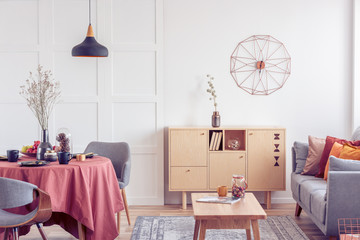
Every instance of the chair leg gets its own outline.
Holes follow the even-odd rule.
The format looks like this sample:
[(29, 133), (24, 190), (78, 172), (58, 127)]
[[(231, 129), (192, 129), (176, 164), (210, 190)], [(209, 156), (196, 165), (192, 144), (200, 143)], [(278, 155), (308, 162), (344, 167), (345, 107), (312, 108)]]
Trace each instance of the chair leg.
[(4, 236), (3, 240), (7, 240), (8, 238), (9, 229), (7, 227), (4, 232)]
[(43, 227), (42, 223), (36, 223), (38, 229), (43, 240), (47, 240), (47, 237), (44, 231), (43, 232)]
[(124, 202), (125, 209), (127, 217), (128, 224), (131, 225), (129, 212), (128, 207), (127, 199), (126, 196), (125, 189), (121, 189), (121, 191)]
[(13, 239), (15, 240), (19, 240), (18, 229), (18, 227), (14, 227), (13, 230)]
[(295, 216), (298, 217), (300, 216), (302, 209), (301, 207), (297, 202), (295, 212)]
[(119, 212), (115, 215), (117, 215), (117, 228), (119, 235), (120, 233), (120, 224), (121, 212)]

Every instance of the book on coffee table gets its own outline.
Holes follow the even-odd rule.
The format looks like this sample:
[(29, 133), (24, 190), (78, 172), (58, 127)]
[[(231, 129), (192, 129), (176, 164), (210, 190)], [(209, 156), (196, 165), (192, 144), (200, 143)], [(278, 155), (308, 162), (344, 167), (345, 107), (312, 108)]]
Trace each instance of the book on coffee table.
[(197, 202), (212, 203), (219, 203), (228, 204), (232, 204), (241, 200), (241, 198), (224, 197), (212, 196), (207, 196), (200, 198), (196, 200)]

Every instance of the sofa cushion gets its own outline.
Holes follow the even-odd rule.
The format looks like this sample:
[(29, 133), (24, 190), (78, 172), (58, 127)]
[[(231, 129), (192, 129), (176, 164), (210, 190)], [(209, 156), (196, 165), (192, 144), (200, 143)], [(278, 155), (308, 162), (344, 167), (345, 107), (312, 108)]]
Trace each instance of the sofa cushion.
[(329, 166), (329, 171), (360, 171), (360, 161), (358, 160), (346, 160), (334, 157), (335, 156), (330, 156), (329, 161), (330, 161)]
[(294, 172), (292, 173), (291, 174), (291, 190), (295, 200), (300, 200), (300, 185), (306, 181), (319, 181), (323, 179), (317, 178), (314, 176), (297, 174)]
[(311, 202), (311, 198), (314, 193), (319, 190), (324, 190), (326, 191), (327, 184), (325, 180), (324, 179), (320, 179), (318, 180), (307, 180), (301, 183), (300, 186), (300, 200), (303, 204), (307, 206), (307, 208), (311, 210), (312, 209)]
[(344, 144), (343, 149), (338, 157), (338, 158), (345, 159), (360, 160), (360, 149), (358, 147), (352, 146), (348, 144)]
[[(330, 152), (330, 156), (332, 156), (339, 157), (341, 153), (341, 152), (343, 149), (343, 145), (336, 142), (333, 145), (333, 146)], [(325, 168), (324, 175), (324, 180), (327, 180), (329, 168), (329, 161), (328, 161)]]
[(310, 202), (311, 208), (310, 210), (314, 217), (318, 220), (323, 224), (325, 224), (326, 208), (327, 202), (325, 201), (326, 197), (326, 190), (315, 190), (311, 195)]
[(300, 174), (312, 175), (316, 175), (319, 170), (319, 164), (321, 157), (325, 144), (325, 139), (317, 138), (312, 136), (308, 136), (309, 147), (308, 156), (306, 160), (305, 166), (302, 173)]
[(309, 145), (306, 143), (299, 142), (295, 141), (294, 144), (295, 155), (296, 165), (295, 173), (299, 174), (300, 173), (303, 171), (308, 154), (309, 149)]

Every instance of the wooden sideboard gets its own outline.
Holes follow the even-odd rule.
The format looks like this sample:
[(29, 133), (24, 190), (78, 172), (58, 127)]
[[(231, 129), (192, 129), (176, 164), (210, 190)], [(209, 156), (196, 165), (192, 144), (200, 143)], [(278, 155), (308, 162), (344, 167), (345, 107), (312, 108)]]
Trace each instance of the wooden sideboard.
[(182, 203), (183, 209), (186, 209), (186, 191), (216, 191), (217, 186), (226, 185), (231, 191), (231, 182), (233, 174), (239, 174), (244, 175), (248, 185), (248, 191), (265, 191), (265, 201), (267, 208), (271, 208), (271, 191), (283, 191), (286, 187), (285, 170), (286, 172), (286, 157), (285, 138), (286, 130), (281, 128), (179, 128), (170, 127), (168, 132), (169, 148), (169, 191), (182, 191)]

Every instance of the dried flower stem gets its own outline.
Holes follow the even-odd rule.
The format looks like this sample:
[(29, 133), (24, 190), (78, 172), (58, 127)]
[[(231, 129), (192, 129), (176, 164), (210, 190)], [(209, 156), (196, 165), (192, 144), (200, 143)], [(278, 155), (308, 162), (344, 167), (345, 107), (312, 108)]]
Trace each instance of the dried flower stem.
[(29, 77), (26, 81), (26, 85), (21, 86), (20, 89), (21, 89), (20, 94), (26, 99), (27, 105), (34, 114), (43, 130), (48, 130), (48, 120), (53, 109), (55, 105), (58, 101), (61, 93), (60, 88), (60, 84), (52, 79), (52, 75), (51, 70), (43, 71), (40, 64), (37, 69), (37, 75), (34, 77), (31, 71)]
[(211, 97), (208, 99), (213, 101), (213, 106), (214, 104), (215, 111), (217, 111), (217, 106), (216, 97), (217, 99), (216, 91), (215, 91), (213, 83), (214, 77), (210, 76), (212, 75), (208, 75), (210, 74), (206, 75), (207, 78), (209, 78), (208, 85), (209, 85), (209, 89), (207, 89), (207, 92), (211, 94)]

